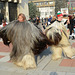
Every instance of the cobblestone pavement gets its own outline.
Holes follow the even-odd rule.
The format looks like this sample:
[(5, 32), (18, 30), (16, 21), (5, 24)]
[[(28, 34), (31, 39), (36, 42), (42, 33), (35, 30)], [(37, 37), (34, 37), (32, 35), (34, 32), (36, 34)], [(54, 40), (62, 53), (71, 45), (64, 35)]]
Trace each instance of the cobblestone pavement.
[[(50, 48), (47, 49), (43, 51), (40, 55), (36, 56), (35, 55), (35, 59), (37, 63), (37, 68), (35, 69), (31, 69), (25, 70), (21, 67), (18, 67), (11, 62), (10, 59), (9, 55), (12, 49), (12, 47), (11, 43), (9, 47), (4, 45), (2, 41), (0, 41), (0, 75), (75, 75), (75, 59), (69, 59), (65, 57), (63, 57), (63, 58), (56, 61), (51, 60), (51, 55)], [(70, 40), (72, 47), (75, 47), (75, 40)]]

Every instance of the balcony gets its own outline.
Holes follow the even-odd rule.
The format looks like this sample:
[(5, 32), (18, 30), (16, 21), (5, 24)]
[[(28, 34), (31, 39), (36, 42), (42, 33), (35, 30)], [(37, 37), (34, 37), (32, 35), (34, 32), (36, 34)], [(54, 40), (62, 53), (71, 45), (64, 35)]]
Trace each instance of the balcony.
[(51, 3), (53, 4), (46, 3), (48, 4), (44, 3), (39, 3), (41, 2), (37, 3), (33, 3), (38, 7), (55, 7), (55, 2)]

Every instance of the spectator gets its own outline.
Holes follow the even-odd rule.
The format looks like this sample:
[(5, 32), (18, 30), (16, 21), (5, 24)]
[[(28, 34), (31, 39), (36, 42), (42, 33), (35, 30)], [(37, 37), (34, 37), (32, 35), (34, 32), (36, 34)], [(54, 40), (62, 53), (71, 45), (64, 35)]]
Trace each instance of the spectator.
[(32, 18), (29, 18), (28, 21), (32, 22)]
[(36, 20), (35, 18), (32, 18), (32, 23), (35, 24)]
[(19, 22), (24, 22), (26, 19), (25, 15), (22, 13), (20, 13), (18, 17)]
[(42, 19), (42, 26), (43, 24), (43, 17)]
[(50, 24), (50, 23), (52, 19), (51, 15), (50, 17), (49, 15), (48, 24), (49, 26)]
[(67, 27), (70, 31), (70, 35), (71, 33), (71, 22), (72, 16), (70, 15), (68, 15), (69, 19), (69, 23), (70, 22)]
[(42, 17), (42, 25), (43, 29), (45, 29), (45, 25)]
[(55, 15), (52, 17), (50, 24), (51, 23), (52, 23), (57, 19)]
[(3, 19), (2, 21), (2, 25), (1, 23), (0, 28), (4, 27), (9, 23), (5, 22), (7, 21)]
[(75, 16), (73, 14), (71, 21), (70, 19), (70, 25), (71, 27), (70, 32), (70, 36), (72, 34), (73, 30), (74, 27), (75, 29)]
[(68, 28), (68, 26), (70, 23), (69, 17), (67, 15), (63, 15), (63, 20), (61, 21), (63, 21), (66, 28), (67, 30)]
[(37, 26), (40, 22), (40, 18), (38, 17), (36, 17), (36, 24)]

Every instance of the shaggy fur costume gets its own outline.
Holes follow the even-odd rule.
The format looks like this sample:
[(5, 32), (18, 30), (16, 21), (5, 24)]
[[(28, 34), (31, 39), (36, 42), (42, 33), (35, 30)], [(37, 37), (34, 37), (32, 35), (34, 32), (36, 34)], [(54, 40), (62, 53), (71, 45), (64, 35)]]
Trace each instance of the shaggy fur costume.
[(25, 68), (23, 69), (31, 68), (35, 68), (36, 66), (34, 55), (34, 54), (38, 54), (39, 53), (46, 48), (47, 39), (45, 35), (36, 27), (31, 23), (27, 21), (21, 22), (17, 21), (19, 20), (15, 20), (11, 22), (7, 25), (1, 29), (0, 30), (0, 37), (2, 38), (5, 45), (9, 45), (11, 42), (13, 46), (12, 51), (10, 54), (10, 58), (13, 63), (19, 66), (21, 66)]
[(60, 59), (62, 56), (62, 50), (64, 54), (64, 55), (68, 57), (69, 58), (73, 58), (71, 57), (75, 55), (75, 47), (74, 49), (72, 48), (71, 47), (69, 40), (69, 34), (64, 26), (64, 24), (62, 22), (56, 21), (55, 22), (51, 24), (51, 25), (47, 27), (45, 32), (47, 37), (48, 37), (48, 40), (52, 41), (52, 47), (50, 43), (49, 45), (51, 46), (53, 54), (52, 55), (52, 59), (55, 60)]

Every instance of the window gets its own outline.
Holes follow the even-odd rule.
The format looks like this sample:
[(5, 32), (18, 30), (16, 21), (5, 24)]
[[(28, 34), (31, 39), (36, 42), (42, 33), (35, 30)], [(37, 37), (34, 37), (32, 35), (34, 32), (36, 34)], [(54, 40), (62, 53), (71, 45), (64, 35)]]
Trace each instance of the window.
[(36, 3), (37, 7), (39, 4), (40, 3)]
[(2, 2), (0, 2), (0, 9), (3, 9), (4, 5), (4, 3)]
[(44, 12), (41, 12), (41, 15), (44, 15)]
[(54, 12), (50, 12), (51, 16), (53, 13)]
[(47, 12), (45, 12), (45, 15), (47, 15)]
[(53, 4), (53, 2), (49, 2), (49, 4)]
[(45, 3), (43, 2), (39, 3), (42, 5)]
[(50, 9), (54, 9), (54, 7), (50, 7)]
[(45, 2), (45, 5), (48, 5), (48, 2)]
[(4, 19), (5, 13), (5, 3), (4, 2), (0, 2), (0, 25), (2, 23), (2, 19)]

